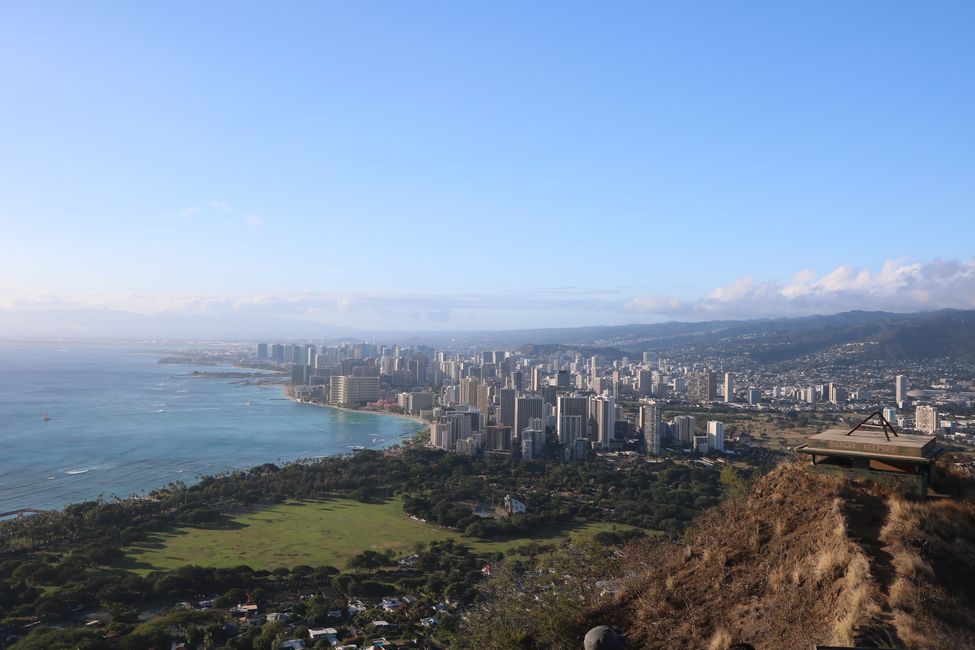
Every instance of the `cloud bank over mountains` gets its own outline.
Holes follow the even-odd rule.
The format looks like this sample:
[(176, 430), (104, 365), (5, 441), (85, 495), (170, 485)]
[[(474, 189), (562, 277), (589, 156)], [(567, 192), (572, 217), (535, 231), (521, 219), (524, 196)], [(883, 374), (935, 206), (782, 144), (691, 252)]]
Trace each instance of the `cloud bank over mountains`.
[(800, 271), (787, 284), (773, 281), (757, 282), (749, 277), (743, 277), (732, 283), (715, 289), (702, 298), (691, 300), (680, 300), (665, 295), (636, 297), (625, 302), (624, 309), (632, 314), (647, 314), (661, 317), (703, 320), (718, 318), (761, 318), (834, 313), (857, 309), (903, 312), (923, 311), (945, 308), (975, 308), (975, 258), (964, 261), (909, 262), (905, 259), (887, 261), (879, 272), (872, 273), (864, 269), (843, 265), (820, 277), (810, 270)]
[(290, 292), (232, 296), (197, 293), (96, 293), (61, 295), (0, 286), (0, 337), (109, 337), (230, 338), (340, 336), (366, 331), (492, 330), (537, 327), (556, 327), (678, 320), (747, 319), (835, 313), (855, 309), (908, 312), (950, 308), (975, 308), (975, 258), (963, 261), (912, 262), (906, 259), (890, 260), (877, 272), (842, 265), (821, 277), (809, 270), (798, 272), (789, 282), (757, 281), (747, 275), (694, 299), (670, 295), (663, 286), (659, 293), (634, 296), (617, 289), (594, 290), (571, 287), (555, 287), (517, 293), (477, 294), (396, 294), (377, 292)]

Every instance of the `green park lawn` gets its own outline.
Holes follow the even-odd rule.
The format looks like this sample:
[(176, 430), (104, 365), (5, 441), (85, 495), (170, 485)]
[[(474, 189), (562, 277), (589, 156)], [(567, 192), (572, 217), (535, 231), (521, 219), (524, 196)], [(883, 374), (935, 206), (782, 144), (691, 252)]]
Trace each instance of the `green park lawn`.
[(345, 567), (351, 557), (367, 548), (381, 552), (391, 548), (397, 555), (410, 553), (417, 542), (430, 542), (453, 538), (480, 552), (497, 552), (533, 541), (543, 543), (559, 542), (571, 536), (592, 536), (599, 532), (629, 527), (603, 523), (578, 524), (559, 528), (540, 529), (529, 537), (501, 540), (483, 540), (470, 538), (455, 531), (413, 520), (403, 513), (401, 500), (395, 498), (382, 503), (364, 503), (347, 499), (332, 499), (325, 501), (288, 502), (250, 513), (233, 516), (221, 527), (174, 527), (128, 549), (119, 567), (142, 574), (189, 565), (224, 567), (247, 565), (257, 570), (301, 565)]

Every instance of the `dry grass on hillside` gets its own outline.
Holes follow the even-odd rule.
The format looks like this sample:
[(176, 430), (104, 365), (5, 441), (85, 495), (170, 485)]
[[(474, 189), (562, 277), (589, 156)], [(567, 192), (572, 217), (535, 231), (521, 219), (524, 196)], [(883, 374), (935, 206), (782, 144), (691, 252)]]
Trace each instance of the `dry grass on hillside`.
[(704, 648), (718, 650), (744, 640), (759, 648), (811, 648), (815, 643), (920, 648), (975, 647), (975, 617), (968, 611), (975, 600), (975, 529), (972, 506), (955, 502), (913, 503), (871, 484), (863, 485), (810, 473), (807, 466), (796, 463), (783, 466), (761, 479), (747, 498), (731, 501), (702, 515), (683, 545), (645, 541), (627, 548), (625, 586), (614, 602), (608, 603), (591, 616), (592, 623), (610, 623), (626, 631), (634, 648)]
[(886, 595), (897, 634), (905, 647), (922, 649), (975, 648), (975, 613), (971, 610), (975, 599), (975, 524), (973, 520), (975, 510), (970, 503), (943, 501), (925, 503), (909, 501), (894, 495), (889, 500), (889, 515), (880, 536), (891, 559), (894, 572)]

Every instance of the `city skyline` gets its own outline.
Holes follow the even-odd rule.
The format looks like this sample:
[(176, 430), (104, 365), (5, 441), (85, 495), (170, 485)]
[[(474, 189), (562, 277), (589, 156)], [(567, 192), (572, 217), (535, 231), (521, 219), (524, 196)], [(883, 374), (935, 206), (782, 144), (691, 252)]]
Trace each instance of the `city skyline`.
[(853, 309), (900, 311), (975, 307), (973, 137), (974, 71), (967, 65), (974, 8), (964, 2), (929, 8), (875, 3), (704, 5), (590, 5), (295, 4), (289, 10), (218, 2), (160, 7), (57, 3), (12, 4), (0, 9), (0, 142), (0, 336), (213, 335), (245, 318), (253, 335), (285, 335), (291, 322), (339, 330), (454, 331), (827, 314)]

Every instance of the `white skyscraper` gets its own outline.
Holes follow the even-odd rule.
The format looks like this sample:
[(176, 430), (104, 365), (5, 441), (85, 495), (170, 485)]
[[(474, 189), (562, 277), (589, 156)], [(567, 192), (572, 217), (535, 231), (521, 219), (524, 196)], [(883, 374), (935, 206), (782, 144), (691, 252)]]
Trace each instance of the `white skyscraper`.
[(815, 387), (809, 385), (804, 392), (804, 398), (807, 403), (811, 404), (815, 404), (817, 400), (816, 391)]
[(711, 450), (716, 451), (723, 451), (724, 447), (724, 423), (719, 421), (708, 421), (707, 425), (708, 445)]
[(693, 439), (695, 430), (695, 420), (693, 416), (679, 415), (673, 419), (672, 424), (674, 428), (674, 437), (681, 446), (689, 446), (693, 443)]
[(899, 406), (906, 398), (907, 390), (906, 376), (902, 375), (897, 375), (895, 378), (895, 400)]
[(594, 399), (594, 413), (596, 424), (596, 436), (599, 446), (608, 449), (614, 437), (616, 416), (616, 408), (615, 399), (610, 396), (599, 396)]
[(735, 390), (735, 383), (733, 374), (729, 372), (724, 374), (724, 402), (734, 402)]

